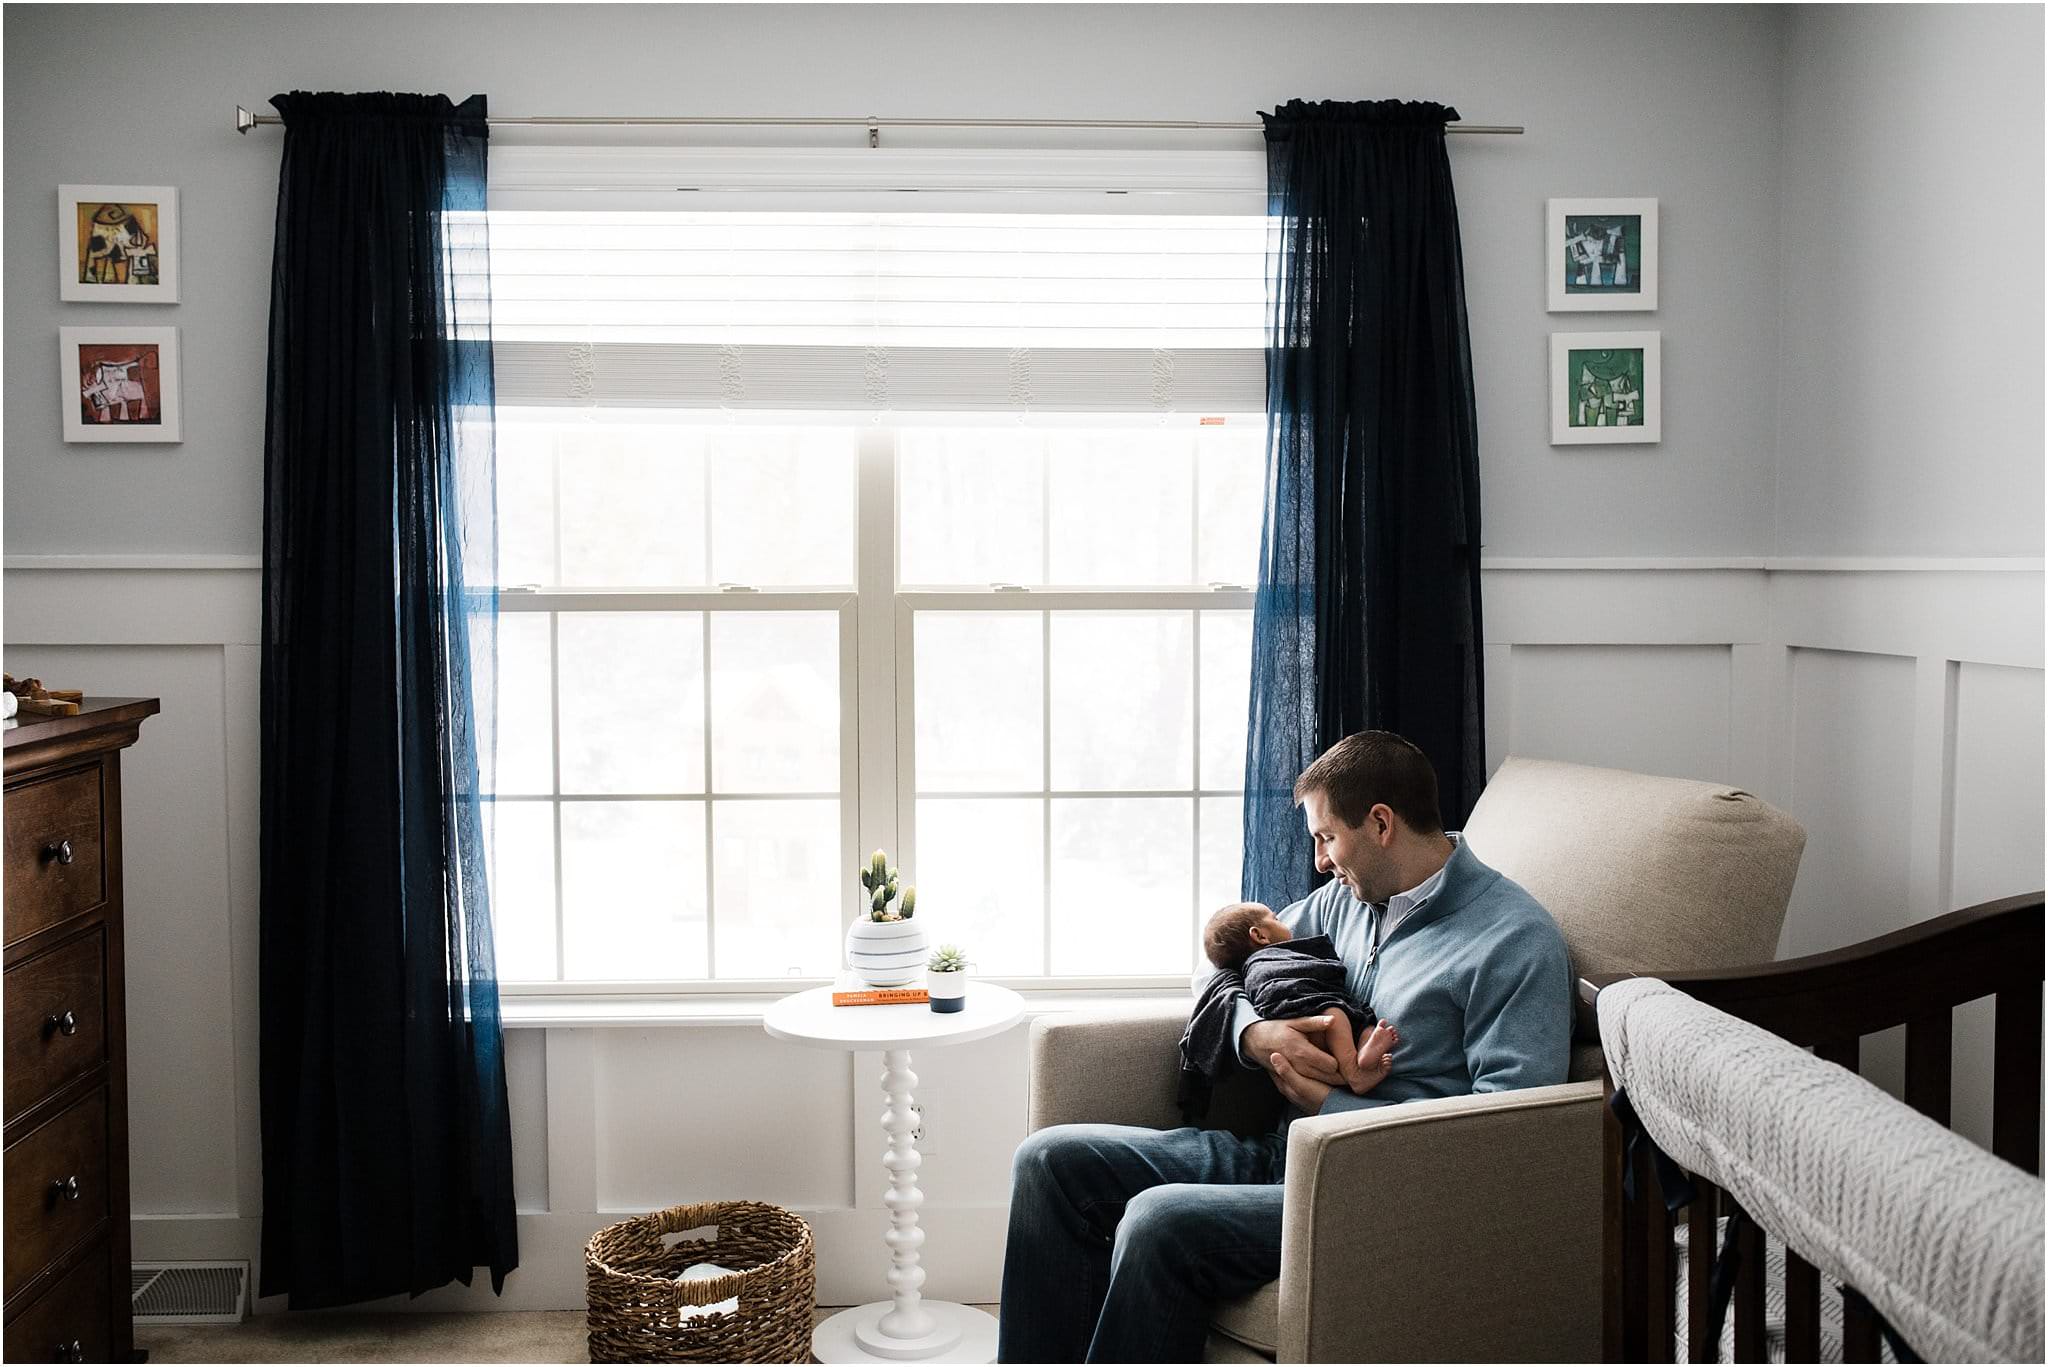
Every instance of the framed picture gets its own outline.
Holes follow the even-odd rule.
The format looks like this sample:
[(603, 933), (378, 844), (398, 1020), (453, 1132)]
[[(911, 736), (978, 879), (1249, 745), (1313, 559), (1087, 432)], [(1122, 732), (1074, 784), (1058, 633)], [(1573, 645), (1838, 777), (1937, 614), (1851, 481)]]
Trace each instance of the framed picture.
[(1661, 441), (1661, 332), (1552, 333), (1551, 338), (1551, 444), (1647, 444)]
[(1549, 199), (1547, 213), (1549, 311), (1651, 311), (1657, 309), (1658, 201), (1652, 198)]
[(60, 298), (75, 302), (175, 303), (178, 299), (178, 221), (176, 187), (61, 185), (58, 194), (58, 238)]
[(69, 327), (60, 329), (60, 381), (65, 442), (135, 442), (174, 443), (182, 441), (179, 390), (178, 329), (158, 327)]

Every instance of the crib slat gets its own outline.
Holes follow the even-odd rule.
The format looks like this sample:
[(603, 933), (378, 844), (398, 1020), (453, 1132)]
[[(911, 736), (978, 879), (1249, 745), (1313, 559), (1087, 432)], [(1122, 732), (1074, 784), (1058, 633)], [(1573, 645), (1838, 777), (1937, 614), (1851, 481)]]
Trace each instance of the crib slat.
[(1937, 1010), (1911, 1020), (1906, 1026), (1905, 1101), (1916, 1110), (1945, 1126), (1951, 1123), (1951, 1067), (1953, 1032), (1953, 1016), (1951, 1007), (1943, 1006)]
[(1621, 1362), (1643, 1362), (1648, 1360), (1647, 1332), (1650, 1291), (1645, 1283), (1648, 1269), (1648, 1207), (1655, 1202), (1655, 1179), (1647, 1146), (1640, 1147), (1633, 1160), (1636, 1200), (1625, 1202), (1622, 1217), (1622, 1265), (1625, 1283), (1621, 1312)]
[(1642, 1203), (1646, 1219), (1645, 1289), (1648, 1302), (1646, 1316), (1647, 1349), (1644, 1360), (1657, 1363), (1672, 1363), (1675, 1359), (1675, 1276), (1672, 1222), (1664, 1203), (1661, 1182), (1653, 1177), (1651, 1185), (1643, 1188), (1646, 1198)]
[(1880, 1361), (1879, 1334), (1875, 1312), (1861, 1296), (1849, 1294), (1845, 1292), (1843, 1299), (1843, 1362), (1848, 1363), (1875, 1363)]
[(1720, 1200), (1719, 1189), (1697, 1178), (1698, 1195), (1687, 1211), (1688, 1235), (1687, 1305), (1688, 1309), (1688, 1362), (1693, 1365), (1718, 1361), (1718, 1345), (1708, 1339), (1708, 1323), (1711, 1305), (1711, 1275), (1716, 1252), (1716, 1213)]
[(1732, 1359), (1736, 1363), (1763, 1363), (1768, 1361), (1765, 1318), (1765, 1244), (1763, 1232), (1753, 1221), (1745, 1221), (1738, 1237), (1741, 1260), (1735, 1283), (1733, 1306), (1735, 1330)]
[(2038, 984), (1999, 992), (1996, 996), (1993, 1101), (1993, 1153), (2030, 1173), (2040, 1174), (2040, 1121), (2042, 1053), (2042, 996)]
[(1786, 1362), (1791, 1363), (1819, 1362), (1820, 1358), (1820, 1279), (1818, 1269), (1788, 1248), (1786, 1252), (1785, 1286), (1786, 1298)]

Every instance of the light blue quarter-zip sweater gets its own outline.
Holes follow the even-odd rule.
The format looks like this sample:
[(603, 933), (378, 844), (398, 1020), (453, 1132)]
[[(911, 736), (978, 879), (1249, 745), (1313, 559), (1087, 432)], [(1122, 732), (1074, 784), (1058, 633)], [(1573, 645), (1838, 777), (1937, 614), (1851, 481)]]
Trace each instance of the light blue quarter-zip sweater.
[[(1562, 1083), (1567, 1077), (1572, 1017), (1571, 977), (1564, 939), (1553, 919), (1525, 889), (1482, 863), (1461, 839), (1445, 867), (1443, 884), (1436, 894), (1384, 934), (1376, 956), (1372, 953), (1375, 912), (1335, 879), (1278, 914), (1295, 936), (1329, 935), (1346, 967), (1346, 988), (1400, 1032), (1390, 1075), (1363, 1098), (1336, 1087), (1320, 1110), (1323, 1114), (1421, 1099)], [(1260, 1016), (1240, 997), (1234, 1027), (1236, 1039)]]

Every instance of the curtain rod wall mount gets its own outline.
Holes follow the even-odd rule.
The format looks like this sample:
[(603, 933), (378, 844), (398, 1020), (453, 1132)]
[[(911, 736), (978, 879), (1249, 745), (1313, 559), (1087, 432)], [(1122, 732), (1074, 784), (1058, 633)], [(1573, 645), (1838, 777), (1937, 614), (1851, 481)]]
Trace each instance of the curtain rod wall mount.
[[(528, 116), (524, 117), (490, 117), (485, 121), (491, 126), (552, 127), (842, 127), (866, 130), (870, 148), (878, 148), (882, 128), (965, 128), (1262, 132), (1264, 125), (1256, 121), (1011, 119), (962, 119), (854, 117)], [(1447, 134), (1520, 135), (1526, 130), (1521, 125), (1475, 125), (1456, 123), (1445, 126)], [(256, 127), (282, 125), (281, 116), (255, 114), (239, 104), (236, 108), (236, 132), (245, 135)]]

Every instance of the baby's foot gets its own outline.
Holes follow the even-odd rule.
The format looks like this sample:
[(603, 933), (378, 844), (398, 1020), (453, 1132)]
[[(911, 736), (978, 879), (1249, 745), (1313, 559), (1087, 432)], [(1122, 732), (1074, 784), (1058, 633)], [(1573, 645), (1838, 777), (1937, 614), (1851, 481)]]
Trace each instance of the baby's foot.
[(1360, 1078), (1351, 1087), (1355, 1094), (1363, 1095), (1384, 1080), (1391, 1071), (1393, 1062), (1390, 1051), (1399, 1041), (1398, 1031), (1386, 1020), (1379, 1020), (1359, 1046), (1356, 1063)]

